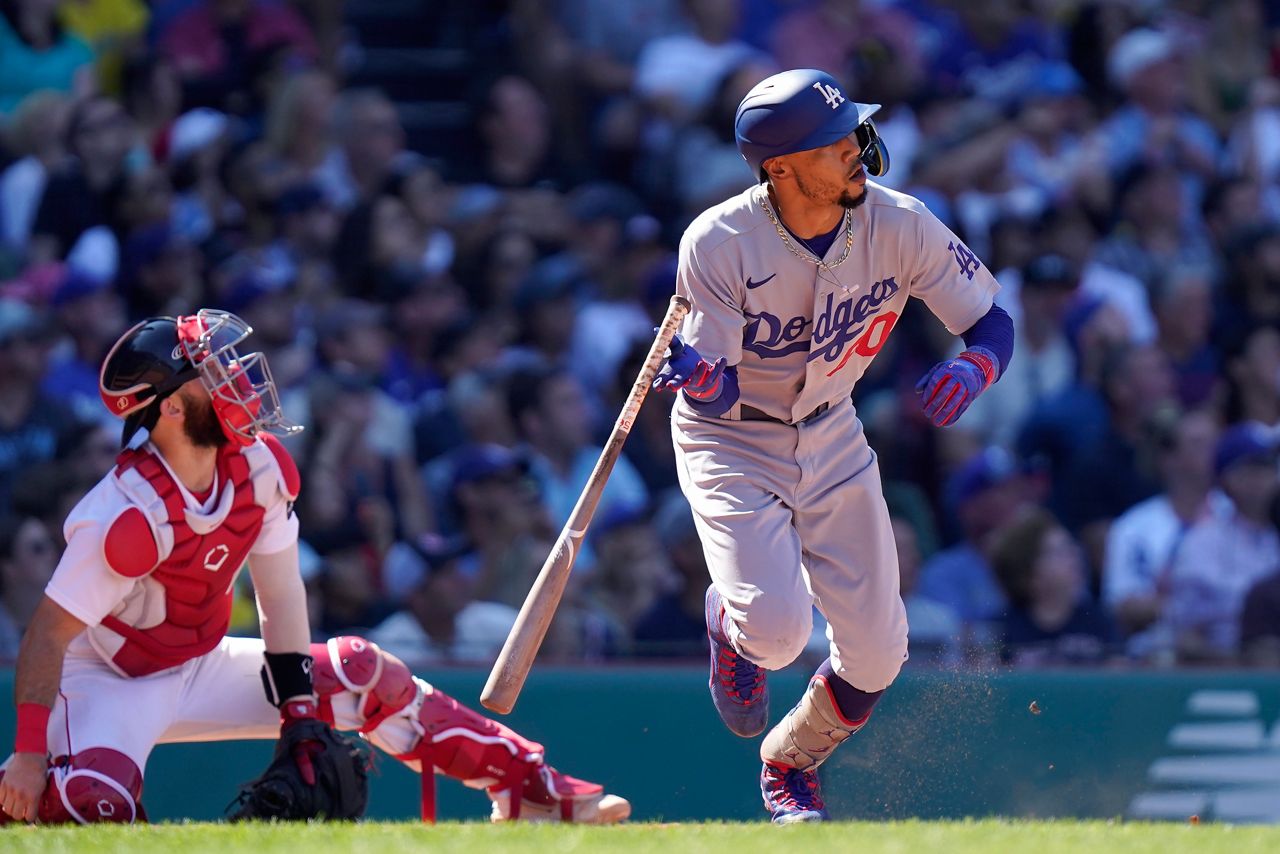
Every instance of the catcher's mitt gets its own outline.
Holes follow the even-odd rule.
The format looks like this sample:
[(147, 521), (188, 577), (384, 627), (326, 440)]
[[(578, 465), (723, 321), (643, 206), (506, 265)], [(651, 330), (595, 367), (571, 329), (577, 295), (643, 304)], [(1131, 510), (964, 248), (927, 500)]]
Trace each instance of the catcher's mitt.
[(369, 755), (367, 747), (360, 741), (340, 734), (319, 720), (305, 719), (292, 723), (283, 730), (277, 744), (272, 762), (261, 776), (243, 786), (238, 797), (229, 806), (231, 821), (259, 819), (300, 820), (316, 819), (351, 820), (363, 816), (368, 800)]

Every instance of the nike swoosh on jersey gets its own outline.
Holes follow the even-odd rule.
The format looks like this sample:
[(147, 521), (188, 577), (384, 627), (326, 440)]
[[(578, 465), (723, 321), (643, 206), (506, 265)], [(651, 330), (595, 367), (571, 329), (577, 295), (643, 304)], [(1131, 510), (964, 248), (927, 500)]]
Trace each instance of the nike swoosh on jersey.
[(764, 285), (776, 277), (776, 273), (759, 281), (753, 281), (749, 276), (746, 282), (746, 287), (749, 289), (754, 289)]

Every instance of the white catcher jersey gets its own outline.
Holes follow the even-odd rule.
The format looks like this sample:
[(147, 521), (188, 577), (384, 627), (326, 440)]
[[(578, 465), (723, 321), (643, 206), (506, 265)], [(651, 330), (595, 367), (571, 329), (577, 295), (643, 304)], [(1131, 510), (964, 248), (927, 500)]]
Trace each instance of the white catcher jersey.
[(842, 229), (825, 256), (826, 269), (791, 252), (764, 208), (767, 197), (765, 185), (758, 185), (704, 212), (687, 228), (680, 246), (677, 292), (690, 300), (691, 310), (683, 324), (682, 337), (710, 362), (722, 356), (737, 369), (741, 398), (725, 417), (736, 419), (740, 405), (747, 404), (779, 420), (797, 422), (819, 406), (846, 397), (886, 342), (910, 295), (921, 299), (954, 335), (962, 334), (989, 310), (1000, 285), (969, 249), (916, 198), (866, 181), (867, 200), (852, 211), (852, 245), (844, 263), (831, 267), (845, 251), (846, 239)]

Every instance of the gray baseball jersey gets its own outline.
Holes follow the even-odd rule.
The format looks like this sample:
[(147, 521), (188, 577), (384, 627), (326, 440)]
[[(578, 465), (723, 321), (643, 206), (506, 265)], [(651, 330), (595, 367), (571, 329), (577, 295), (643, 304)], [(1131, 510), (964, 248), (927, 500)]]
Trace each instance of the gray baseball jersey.
[[(672, 418), (679, 478), (693, 509), (711, 574), (731, 618), (730, 639), (745, 656), (770, 669), (786, 666), (803, 648), (811, 629), (811, 605), (816, 603), (827, 619), (835, 671), (860, 690), (877, 691), (892, 682), (906, 655), (906, 618), (899, 595), (896, 553), (876, 463), (849, 400), (853, 387), (888, 339), (910, 296), (920, 298), (954, 335), (964, 332), (989, 310), (999, 286), (978, 258), (918, 200), (867, 181), (867, 201), (851, 211), (851, 245), (841, 231), (820, 267), (781, 237), (764, 186), (754, 187), (705, 212), (688, 227), (681, 244), (677, 289), (693, 306), (682, 327), (683, 338), (709, 361), (724, 356), (737, 370), (740, 400), (721, 418), (702, 414), (681, 397)], [(743, 404), (778, 420), (739, 420)], [(818, 416), (805, 418), (826, 403), (830, 408)]]

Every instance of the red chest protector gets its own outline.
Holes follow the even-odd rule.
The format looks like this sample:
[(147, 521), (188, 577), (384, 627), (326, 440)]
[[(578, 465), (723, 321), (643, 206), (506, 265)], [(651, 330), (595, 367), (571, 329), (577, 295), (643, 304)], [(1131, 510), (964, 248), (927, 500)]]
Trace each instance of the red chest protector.
[(118, 670), (130, 676), (142, 676), (182, 664), (213, 650), (227, 633), (231, 616), (234, 580), (262, 530), (265, 507), (283, 491), (289, 501), (296, 496), (296, 470), (284, 449), (273, 440), (245, 448), (226, 446), (219, 452), (216, 464), (218, 491), (214, 509), (206, 515), (188, 509), (175, 479), (156, 455), (147, 449), (127, 450), (120, 456), (115, 474), (119, 485), (134, 501), (110, 525), (103, 545), (107, 565), (118, 574), (140, 579), (132, 594), (100, 625), (116, 637), (99, 632), (91, 640)]

